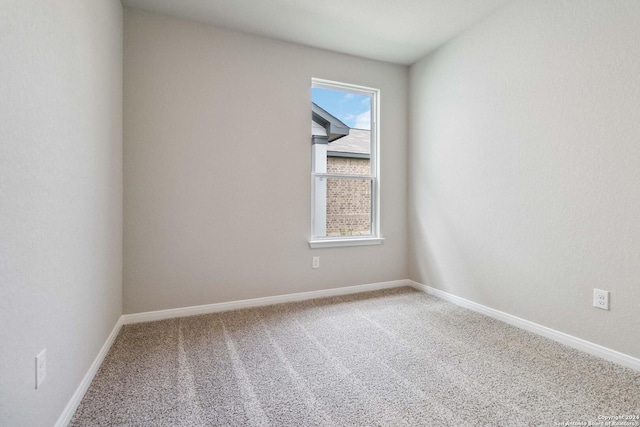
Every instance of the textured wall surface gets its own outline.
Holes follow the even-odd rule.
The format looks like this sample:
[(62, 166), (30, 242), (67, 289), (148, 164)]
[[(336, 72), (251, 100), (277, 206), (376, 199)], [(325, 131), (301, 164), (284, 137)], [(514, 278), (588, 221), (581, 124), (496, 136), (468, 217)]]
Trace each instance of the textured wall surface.
[[(55, 424), (121, 315), (122, 301), (122, 7), (118, 1), (46, 1), (1, 1), (0, 26), (0, 375), (0, 426), (50, 427)], [(47, 378), (39, 389), (35, 390), (35, 355), (47, 348)]]
[[(265, 39), (132, 9), (125, 9), (124, 174), (125, 186), (124, 311), (131, 313), (323, 289), (407, 278), (406, 257), (407, 68)], [(315, 77), (381, 89), (381, 227), (385, 243), (378, 246), (321, 249), (309, 249), (311, 203), (309, 114), (311, 78)], [(321, 255), (321, 269), (311, 269), (312, 255)]]
[[(640, 358), (640, 315), (640, 142), (640, 2), (628, 0), (538, 1), (516, 1), (411, 67), (410, 122), (410, 278), (488, 306)], [(610, 312), (592, 308), (593, 287), (611, 291)]]

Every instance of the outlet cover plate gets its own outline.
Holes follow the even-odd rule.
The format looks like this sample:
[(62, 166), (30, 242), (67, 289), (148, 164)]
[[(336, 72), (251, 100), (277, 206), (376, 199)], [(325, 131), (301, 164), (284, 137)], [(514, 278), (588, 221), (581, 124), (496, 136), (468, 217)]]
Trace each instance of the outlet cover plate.
[(609, 292), (604, 290), (594, 289), (594, 295), (593, 306), (605, 310), (609, 310)]

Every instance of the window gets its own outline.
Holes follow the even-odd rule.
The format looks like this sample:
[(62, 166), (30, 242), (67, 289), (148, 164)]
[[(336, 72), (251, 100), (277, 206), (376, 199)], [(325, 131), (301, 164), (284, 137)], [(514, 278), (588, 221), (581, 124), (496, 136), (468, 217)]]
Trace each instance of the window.
[(311, 247), (348, 246), (378, 244), (382, 242), (379, 232), (379, 165), (377, 136), (378, 132), (378, 106), (379, 90), (318, 79), (312, 79), (311, 138), (312, 161), (311, 170), (312, 190)]

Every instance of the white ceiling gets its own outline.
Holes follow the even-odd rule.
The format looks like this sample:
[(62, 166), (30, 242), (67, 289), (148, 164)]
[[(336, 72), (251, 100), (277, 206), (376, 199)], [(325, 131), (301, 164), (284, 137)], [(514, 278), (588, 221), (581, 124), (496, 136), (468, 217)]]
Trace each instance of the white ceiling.
[(121, 0), (125, 5), (216, 25), (222, 27), (344, 53), (390, 62), (408, 65), (413, 63), (450, 39), (484, 18), (511, 0)]

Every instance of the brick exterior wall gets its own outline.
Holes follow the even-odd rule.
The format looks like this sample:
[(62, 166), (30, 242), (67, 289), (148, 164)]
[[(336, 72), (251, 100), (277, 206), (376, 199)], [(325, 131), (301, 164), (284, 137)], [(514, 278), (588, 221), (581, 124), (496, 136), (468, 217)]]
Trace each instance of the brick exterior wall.
[[(340, 179), (333, 179), (327, 180), (327, 236), (362, 235), (371, 235), (371, 184), (370, 180)], [(339, 157), (327, 157), (327, 173), (370, 175), (370, 159), (359, 159)]]

